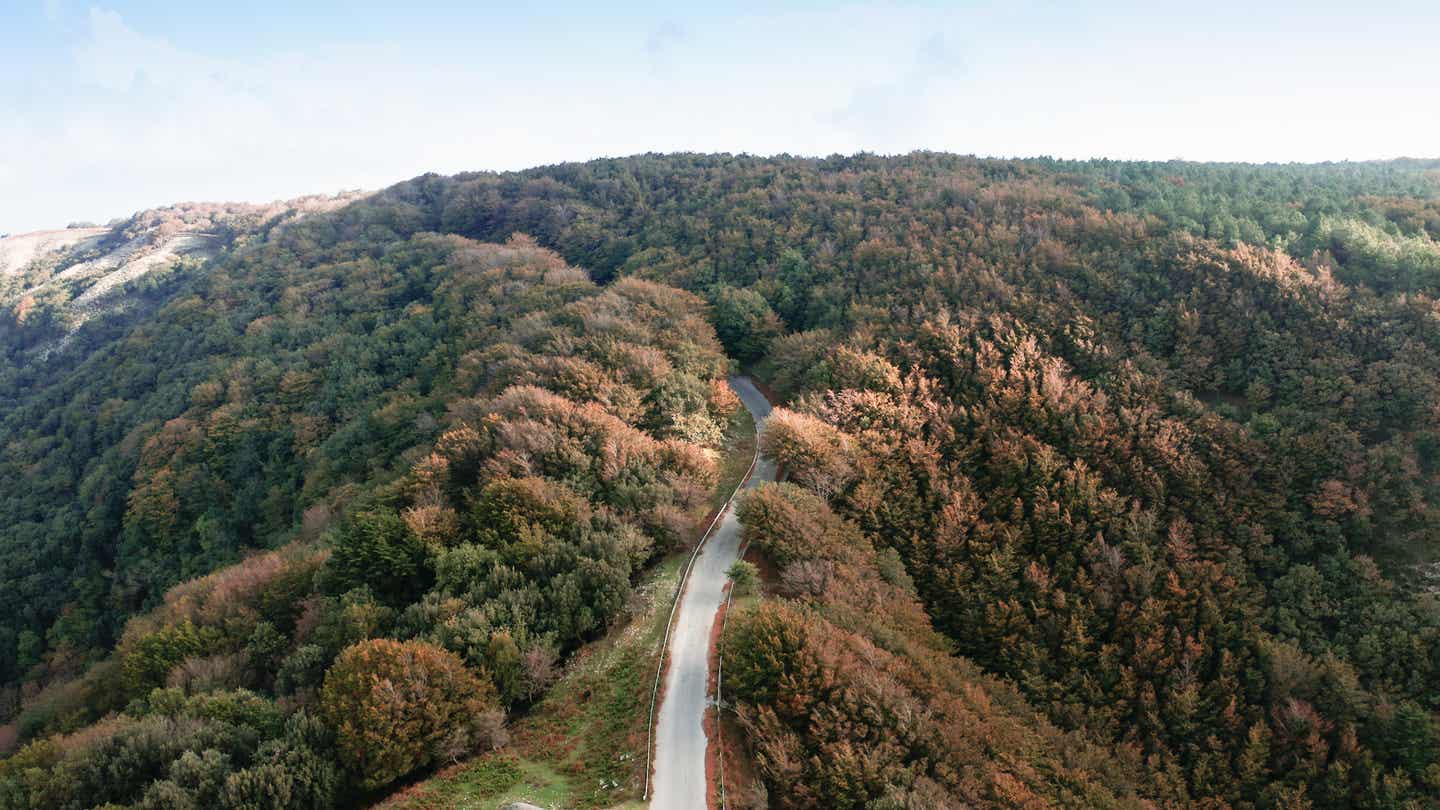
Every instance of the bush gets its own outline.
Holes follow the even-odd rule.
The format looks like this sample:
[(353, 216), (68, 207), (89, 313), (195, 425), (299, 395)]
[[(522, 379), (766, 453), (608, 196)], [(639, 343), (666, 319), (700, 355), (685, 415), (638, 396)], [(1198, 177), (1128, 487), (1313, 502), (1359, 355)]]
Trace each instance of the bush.
[(293, 806), (294, 779), (284, 767), (271, 763), (249, 768), (229, 774), (224, 785), (221, 803), (223, 807), (238, 810), (276, 810)]
[(517, 479), (503, 478), (492, 481), (482, 489), (473, 512), (472, 521), (477, 528), (481, 544), (492, 547), (503, 547), (535, 535), (537, 528), (554, 537), (570, 538), (578, 535), (581, 525), (588, 521), (588, 505), (575, 493), (558, 484), (544, 479), (531, 477)]
[(361, 587), (348, 592), (338, 598), (332, 597), (314, 600), (303, 618), (309, 623), (306, 634), (300, 637), (301, 641), (320, 646), (332, 658), (346, 647), (358, 642), (387, 635), (395, 619), (395, 610), (377, 601), (368, 588)]
[(284, 726), (284, 718), (281, 711), (273, 702), (246, 690), (239, 689), (225, 692), (212, 692), (193, 696), (187, 699), (182, 710), (183, 716), (227, 723), (237, 727), (254, 730), (264, 739), (279, 736)]
[(840, 518), (815, 494), (790, 483), (769, 483), (746, 491), (738, 505), (737, 514), (741, 522), (743, 538), (785, 569), (797, 563), (819, 560), (852, 561), (868, 552), (869, 543), (853, 526)]
[[(189, 717), (149, 716), (136, 721), (123, 720), (92, 739), (67, 742), (67, 747), (74, 746), (46, 773), (25, 774), (30, 786), (31, 807), (87, 807), (104, 802), (129, 803), (142, 799), (153, 783), (168, 779), (174, 784), (174, 765), (188, 751), (213, 751), (219, 756), (230, 759), (248, 759), (256, 747), (258, 736), (255, 729), (219, 721)], [(156, 802), (179, 794), (168, 787), (157, 788)]]
[(212, 653), (222, 640), (222, 634), (217, 628), (197, 627), (188, 619), (175, 626), (165, 628), (140, 638), (133, 647), (122, 654), (122, 672), (127, 691), (131, 694), (143, 693), (154, 687), (164, 684), (171, 670), (187, 658)]
[(820, 494), (828, 500), (838, 496), (857, 476), (854, 457), (856, 453), (848, 437), (833, 426), (814, 416), (777, 407), (766, 421), (761, 434), (761, 451), (784, 468), (789, 477), (799, 484)]
[(246, 681), (246, 669), (242, 656), (233, 653), (199, 657), (188, 657), (170, 671), (166, 679), (166, 686), (179, 688), (191, 693), (233, 688), (243, 685)]
[(789, 603), (763, 600), (757, 606), (732, 617), (726, 630), (725, 690), (737, 700), (773, 707), (774, 711), (787, 720), (800, 720), (813, 702), (822, 697), (818, 667), (809, 651), (814, 621), (803, 610)]
[[(199, 754), (191, 751), (184, 752), (170, 767), (168, 782), (184, 790), (192, 797), (197, 807), (212, 807), (218, 800), (231, 766), (229, 758), (220, 752), (211, 749)], [(153, 787), (164, 782), (152, 784), (151, 790), (147, 790), (147, 800)]]
[(753, 593), (758, 583), (758, 571), (755, 565), (745, 560), (737, 560), (727, 571), (727, 575), (732, 584), (732, 591), (734, 595), (743, 596)]
[(362, 642), (344, 650), (326, 676), (321, 701), (322, 716), (335, 729), (342, 762), (355, 774), (361, 787), (368, 790), (382, 787), (461, 749), (472, 750), (484, 742), (476, 721), (497, 709), (495, 688), (469, 671), (458, 657), (433, 645), (417, 641), (402, 642), (378, 639)]
[(300, 647), (283, 660), (276, 675), (275, 688), (278, 695), (291, 695), (306, 689), (318, 689), (323, 682), (325, 671), (331, 659), (320, 645), (308, 644)]

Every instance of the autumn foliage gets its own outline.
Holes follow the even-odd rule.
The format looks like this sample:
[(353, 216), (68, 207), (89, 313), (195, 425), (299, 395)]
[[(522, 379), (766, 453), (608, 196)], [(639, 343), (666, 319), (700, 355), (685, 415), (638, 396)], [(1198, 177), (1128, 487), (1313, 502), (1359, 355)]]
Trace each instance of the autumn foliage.
[(731, 619), (724, 641), (726, 690), (733, 698), (753, 756), (766, 784), (771, 806), (783, 808), (900, 807), (1141, 807), (1136, 788), (1153, 797), (1160, 791), (1146, 784), (1134, 759), (1115, 758), (1081, 735), (1066, 735), (1038, 717), (1011, 688), (980, 674), (972, 664), (952, 657), (945, 642), (931, 628), (899, 561), (875, 550), (862, 534), (814, 495), (786, 483), (758, 488), (746, 497), (742, 510), (746, 539), (781, 567), (780, 599), (767, 600)]
[(322, 715), (336, 731), (337, 746), (345, 765), (360, 777), (360, 784), (367, 789), (379, 788), (433, 762), (454, 759), (493, 742), (494, 715), (500, 712), (493, 687), (468, 670), (456, 656), (423, 642), (401, 642), (378, 639), (354, 645), (343, 652), (326, 675), (321, 701)]
[[(0, 768), (0, 806), (47, 807), (87, 787), (74, 768), (113, 769), (103, 794), (118, 803), (152, 806), (329, 806), (353, 804), (396, 781), (506, 742), (505, 709), (523, 710), (544, 697), (569, 653), (623, 619), (636, 579), (654, 560), (692, 538), (717, 480), (716, 450), (739, 403), (723, 382), (729, 366), (697, 296), (637, 278), (603, 287), (522, 236), (492, 246), (434, 234), (396, 241), (393, 234), (348, 235), (295, 267), (288, 230), (208, 274), (187, 305), (225, 307), (253, 293), (238, 343), (195, 366), (178, 414), (134, 435), (134, 482), (120, 521), (132, 599), (154, 605), (125, 622), (113, 659), (93, 666), (68, 642), (37, 665), (10, 743), (22, 746), (13, 767)], [(145, 597), (186, 569), (204, 571), (251, 542), (284, 543)], [(190, 717), (187, 700), (216, 711), (211, 695), (245, 694), (223, 717)], [(88, 728), (106, 744), (61, 752), (55, 734)], [(74, 609), (66, 632), (102, 632), (96, 612)], [(122, 712), (144, 723), (109, 736), (103, 718)], [(174, 717), (188, 732), (165, 739), (160, 719)], [(26, 653), (38, 659), (45, 645), (26, 637)], [(361, 242), (380, 251), (379, 257), (356, 258)], [(234, 746), (215, 746), (216, 733), (234, 736)], [(158, 328), (185, 329), (167, 314)]]
[[(224, 795), (348, 796), (325, 775), (335, 753), (312, 717), (332, 661), (350, 646), (382, 637), (444, 648), (518, 713), (540, 696), (565, 657), (622, 620), (639, 573), (686, 538), (716, 479), (715, 453), (735, 404), (722, 380), (742, 360), (783, 399), (761, 441), (792, 484), (753, 492), (743, 507), (754, 549), (770, 557), (761, 605), (731, 622), (754, 655), (736, 675), (737, 707), (774, 803), (818, 807), (1072, 806), (1425, 807), (1440, 801), (1440, 627), (1434, 589), (1440, 513), (1440, 199), (1433, 161), (1267, 166), (983, 159), (922, 152), (904, 156), (647, 155), (513, 172), (419, 177), (338, 209), (286, 222), (224, 217), (232, 247), (202, 268), (160, 277), (47, 355), (54, 301), (15, 302), (0, 327), (0, 719), (15, 718), (20, 764), (0, 772), (0, 787), (45, 801), (111, 757), (147, 763), (105, 783), (114, 802)], [(230, 721), (185, 716), (169, 690), (256, 693), (310, 730), (250, 732)], [(73, 756), (44, 739), (134, 707), (137, 726)]]

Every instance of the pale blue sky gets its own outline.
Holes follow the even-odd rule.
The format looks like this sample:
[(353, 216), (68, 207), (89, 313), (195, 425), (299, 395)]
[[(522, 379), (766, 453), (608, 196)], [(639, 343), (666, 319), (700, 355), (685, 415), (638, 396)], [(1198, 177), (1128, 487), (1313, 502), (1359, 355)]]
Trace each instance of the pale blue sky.
[(1271, 161), (1312, 161), (1440, 155), (1440, 4), (1433, 2), (1229, 2), (741, 3), (705, 8), (683, 3), (573, 3), (301, 2), (262, 0), (235, 3), (0, 0), (0, 233), (57, 227), (77, 219), (107, 220), (142, 208), (184, 200), (263, 200), (349, 188), (375, 188), (427, 171), (502, 169), (636, 152), (685, 150), (809, 154), (935, 149), (984, 155)]

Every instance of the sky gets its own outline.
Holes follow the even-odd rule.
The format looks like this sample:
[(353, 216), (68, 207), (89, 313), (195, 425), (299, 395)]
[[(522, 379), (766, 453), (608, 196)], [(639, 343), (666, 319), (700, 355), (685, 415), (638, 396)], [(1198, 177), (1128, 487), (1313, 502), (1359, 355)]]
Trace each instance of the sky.
[(1376, 0), (1367, 3), (1275, 0), (1184, 2), (764, 2), (713, 4), (662, 2), (508, 3), (352, 0), (211, 2), (0, 0), (0, 233), (55, 228), (80, 220), (102, 222), (150, 207), (188, 200), (259, 201), (386, 185), (429, 171), (501, 170), (643, 152), (690, 151), (812, 155), (928, 149), (991, 156), (1305, 162), (1440, 156), (1440, 3)]

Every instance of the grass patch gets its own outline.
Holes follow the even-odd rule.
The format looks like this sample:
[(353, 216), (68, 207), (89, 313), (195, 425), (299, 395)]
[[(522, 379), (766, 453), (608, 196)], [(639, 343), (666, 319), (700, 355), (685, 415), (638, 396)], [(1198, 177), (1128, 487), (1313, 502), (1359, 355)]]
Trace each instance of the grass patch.
[(509, 753), (497, 753), (477, 758), (458, 768), (433, 778), (386, 802), (384, 807), (404, 807), (413, 810), (491, 810), (512, 802), (523, 801), (545, 808), (567, 808), (572, 806), (572, 788), (566, 779), (544, 764), (519, 758)]
[(647, 728), (651, 695), (662, 639), (684, 558), (676, 556), (662, 562), (637, 592), (637, 602), (643, 607), (627, 627), (584, 650), (540, 706), (520, 743), (533, 756), (546, 756), (575, 781), (577, 791), (573, 799), (575, 807), (609, 807), (642, 794), (645, 776)]
[(754, 421), (748, 410), (742, 407), (736, 413), (727, 429), (726, 440), (726, 450), (721, 460), (720, 477), (710, 503), (711, 513), (723, 507), (730, 496), (743, 480), (753, 460), (756, 444), (756, 431)]

